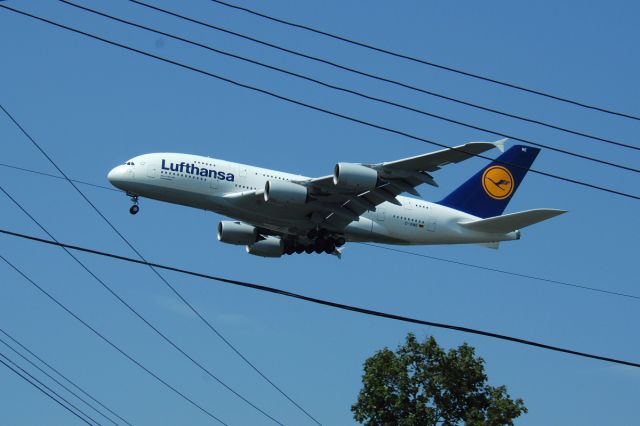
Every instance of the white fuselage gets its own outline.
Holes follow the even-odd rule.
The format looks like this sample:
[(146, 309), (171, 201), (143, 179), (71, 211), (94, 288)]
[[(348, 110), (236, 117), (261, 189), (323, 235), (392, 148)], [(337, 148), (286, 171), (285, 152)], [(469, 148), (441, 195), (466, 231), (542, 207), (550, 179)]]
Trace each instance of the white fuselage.
[[(174, 153), (155, 153), (138, 156), (112, 170), (108, 177), (112, 184), (130, 194), (211, 211), (272, 231), (292, 235), (303, 235), (315, 225), (311, 223), (308, 216), (314, 209), (312, 205), (279, 205), (263, 201), (260, 196), (245, 196), (263, 190), (267, 181), (303, 181), (308, 177), (195, 155)], [(517, 239), (519, 233), (493, 234), (472, 231), (461, 226), (460, 223), (479, 219), (466, 213), (420, 199), (398, 196), (399, 205), (386, 202), (367, 212), (341, 230), (331, 230), (343, 234), (347, 241), (365, 241), (405, 245), (477, 243), (486, 243)]]

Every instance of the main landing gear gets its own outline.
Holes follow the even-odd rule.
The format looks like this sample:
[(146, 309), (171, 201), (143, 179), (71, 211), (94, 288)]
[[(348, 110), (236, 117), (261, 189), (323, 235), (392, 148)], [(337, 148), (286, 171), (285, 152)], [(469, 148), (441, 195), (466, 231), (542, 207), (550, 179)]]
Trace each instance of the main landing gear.
[(140, 198), (136, 195), (131, 195), (131, 200), (133, 203), (129, 210), (130, 214), (135, 215), (139, 212), (140, 209), (138, 203), (138, 198)]
[(285, 241), (285, 254), (290, 255), (295, 253), (300, 254), (304, 252), (308, 254), (315, 253), (319, 254), (323, 253), (332, 254), (336, 252), (336, 248), (343, 246), (346, 241), (344, 237), (337, 235), (330, 235), (326, 230), (322, 229), (317, 230), (315, 229), (308, 233), (307, 237), (312, 243), (304, 244), (295, 240), (291, 240)]

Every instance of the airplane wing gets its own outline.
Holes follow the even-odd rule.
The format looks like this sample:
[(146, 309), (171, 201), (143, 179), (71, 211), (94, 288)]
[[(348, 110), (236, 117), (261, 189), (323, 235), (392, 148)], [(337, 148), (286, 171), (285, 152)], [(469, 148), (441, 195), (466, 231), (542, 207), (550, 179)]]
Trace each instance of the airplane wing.
[(502, 152), (504, 151), (504, 145), (507, 139), (503, 139), (496, 142), (473, 142), (458, 146), (437, 151), (430, 153), (395, 161), (382, 163), (380, 166), (390, 169), (395, 169), (419, 171), (432, 172), (439, 170), (442, 166), (452, 163), (457, 163), (496, 147)]
[(324, 215), (324, 222), (340, 229), (346, 226), (368, 210), (375, 211), (377, 206), (385, 201), (400, 205), (396, 197), (404, 192), (420, 196), (415, 188), (421, 184), (438, 185), (430, 173), (438, 170), (448, 164), (460, 162), (491, 149), (497, 148), (503, 151), (506, 139), (495, 142), (473, 142), (417, 156), (394, 161), (375, 164), (360, 164), (356, 166), (376, 170), (379, 184), (373, 189), (362, 191), (356, 188), (346, 190), (335, 184), (335, 175), (327, 176), (296, 182), (307, 187), (312, 201), (310, 205), (319, 213)]

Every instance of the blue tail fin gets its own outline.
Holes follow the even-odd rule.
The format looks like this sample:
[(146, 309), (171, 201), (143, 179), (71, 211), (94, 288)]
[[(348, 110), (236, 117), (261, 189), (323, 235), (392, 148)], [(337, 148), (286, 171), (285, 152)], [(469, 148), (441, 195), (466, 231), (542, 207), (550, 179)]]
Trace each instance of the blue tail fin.
[(541, 149), (525, 146), (517, 145), (510, 148), (494, 161), (471, 178), (438, 203), (482, 218), (498, 216), (502, 214)]

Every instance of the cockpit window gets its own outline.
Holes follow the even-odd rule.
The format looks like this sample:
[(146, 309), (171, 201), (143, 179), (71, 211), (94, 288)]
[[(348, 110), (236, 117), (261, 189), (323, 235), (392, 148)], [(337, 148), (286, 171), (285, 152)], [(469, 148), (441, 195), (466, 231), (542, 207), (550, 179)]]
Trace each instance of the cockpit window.
[(127, 162), (123, 165), (128, 165), (132, 166), (135, 165), (134, 162), (128, 161), (130, 162)]

